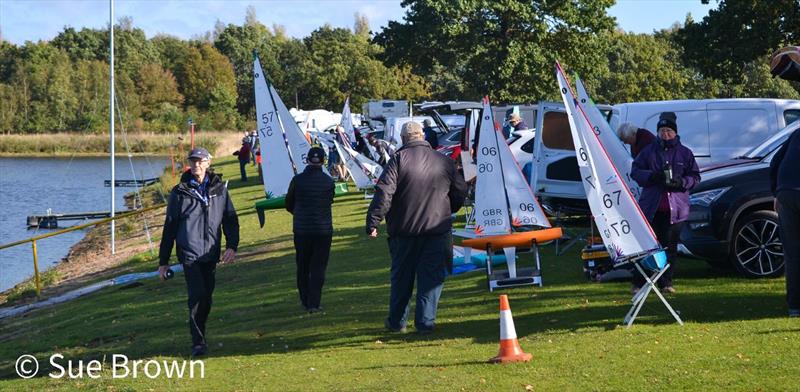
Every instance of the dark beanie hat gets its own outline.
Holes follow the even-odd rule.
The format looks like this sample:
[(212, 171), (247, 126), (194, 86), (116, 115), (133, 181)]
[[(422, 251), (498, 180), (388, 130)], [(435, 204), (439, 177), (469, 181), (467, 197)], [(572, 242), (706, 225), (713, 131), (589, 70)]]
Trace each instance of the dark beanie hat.
[(676, 124), (677, 117), (674, 112), (662, 112), (659, 117), (659, 120), (656, 127), (657, 130), (663, 127), (667, 127), (673, 129), (677, 134), (678, 130), (677, 123)]

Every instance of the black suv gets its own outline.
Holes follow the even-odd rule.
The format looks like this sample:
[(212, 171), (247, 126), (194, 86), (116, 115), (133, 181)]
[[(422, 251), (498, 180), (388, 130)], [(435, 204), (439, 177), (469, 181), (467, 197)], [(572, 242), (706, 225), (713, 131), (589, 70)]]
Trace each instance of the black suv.
[(713, 266), (734, 266), (743, 276), (752, 278), (781, 276), (784, 266), (782, 242), (779, 237), (777, 213), (773, 209), (774, 198), (770, 190), (769, 164), (772, 158), (791, 133), (800, 128), (800, 122), (794, 122), (741, 157), (701, 168), (701, 182), (690, 194), (691, 208), (687, 226), (681, 234), (682, 252), (705, 259)]

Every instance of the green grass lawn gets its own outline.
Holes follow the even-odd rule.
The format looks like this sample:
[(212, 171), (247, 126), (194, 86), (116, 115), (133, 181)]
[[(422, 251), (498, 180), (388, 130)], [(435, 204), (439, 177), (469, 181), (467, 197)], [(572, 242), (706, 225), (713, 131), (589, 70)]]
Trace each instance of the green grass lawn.
[[(483, 271), (472, 272), (447, 279), (440, 304), (436, 332), (429, 336), (388, 334), (382, 329), (389, 296), (389, 259), (386, 238), (368, 239), (363, 231), (367, 202), (360, 193), (337, 198), (334, 208), (335, 235), (322, 301), (327, 313), (310, 315), (302, 310), (296, 293), (290, 215), (284, 211), (269, 211), (265, 228), (259, 229), (253, 203), (264, 196), (260, 185), (239, 183), (237, 161), (224, 159), (214, 165), (228, 180), (242, 224), (239, 262), (218, 267), (213, 309), (208, 324), (210, 354), (205, 360), (205, 379), (146, 378), (112, 379), (111, 354), (123, 354), (132, 359), (182, 360), (188, 358), (189, 344), (185, 287), (181, 274), (167, 283), (153, 280), (122, 287), (112, 287), (65, 304), (0, 322), (0, 390), (88, 389), (93, 390), (335, 390), (456, 390), (516, 391), (535, 390), (797, 390), (800, 377), (800, 320), (785, 317), (784, 279), (748, 280), (708, 268), (704, 262), (683, 259), (676, 277), (677, 294), (670, 299), (687, 324), (678, 326), (653, 295), (631, 329), (619, 326), (630, 305), (629, 283), (590, 283), (583, 277), (577, 246), (558, 258), (550, 245), (542, 249), (544, 288), (527, 287), (487, 293)], [(485, 362), (499, 350), (498, 295), (508, 293), (521, 346), (534, 357), (529, 363), (494, 365)], [(105, 370), (100, 379), (50, 379), (47, 358), (57, 352), (69, 360), (102, 360)], [(14, 364), (21, 354), (33, 354), (43, 364), (38, 377), (24, 381), (15, 375)], [(141, 270), (155, 269), (157, 263), (150, 255), (139, 260)]]

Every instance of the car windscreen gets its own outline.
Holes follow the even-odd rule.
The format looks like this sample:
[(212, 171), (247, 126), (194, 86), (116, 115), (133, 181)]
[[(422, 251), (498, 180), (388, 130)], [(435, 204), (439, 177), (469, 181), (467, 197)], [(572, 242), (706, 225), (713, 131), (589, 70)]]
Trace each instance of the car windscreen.
[(751, 150), (744, 154), (743, 158), (762, 158), (768, 155), (772, 152), (780, 147), (788, 138), (792, 133), (800, 128), (800, 122), (796, 122), (789, 125)]

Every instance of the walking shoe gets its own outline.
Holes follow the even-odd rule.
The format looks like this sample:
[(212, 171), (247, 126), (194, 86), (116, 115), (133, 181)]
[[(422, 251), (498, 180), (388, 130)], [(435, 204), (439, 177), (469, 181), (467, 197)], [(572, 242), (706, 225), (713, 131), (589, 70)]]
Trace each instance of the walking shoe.
[(307, 308), (307, 310), (309, 314), (320, 313), (324, 311), (324, 309), (320, 306), (318, 307), (313, 307)]
[(675, 288), (672, 286), (666, 286), (661, 289), (662, 292), (671, 294), (675, 294), (676, 292)]
[(194, 357), (205, 356), (207, 353), (207, 345), (203, 344), (199, 344), (201, 345), (197, 345), (193, 346), (191, 356)]
[(396, 333), (400, 333), (402, 334), (407, 333), (407, 327), (403, 326), (399, 328), (393, 328), (389, 323), (388, 317), (384, 323), (385, 329), (390, 332)]
[(434, 328), (417, 328), (416, 333), (420, 335), (428, 335), (433, 333), (434, 332)]
[(800, 309), (789, 309), (788, 313), (789, 317), (793, 317), (792, 318), (796, 317), (800, 317)]

